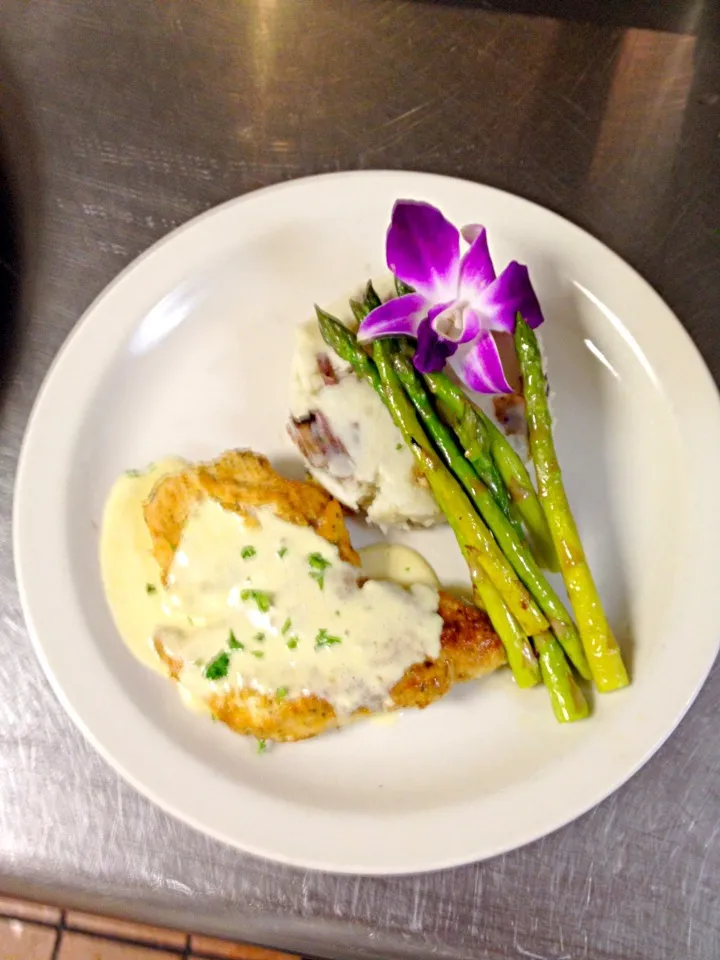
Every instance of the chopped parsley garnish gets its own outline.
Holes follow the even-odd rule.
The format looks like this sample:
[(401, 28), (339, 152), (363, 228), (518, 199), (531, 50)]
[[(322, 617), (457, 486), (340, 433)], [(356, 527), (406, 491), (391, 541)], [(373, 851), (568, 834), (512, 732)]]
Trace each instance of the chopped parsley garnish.
[(227, 676), (229, 665), (229, 655), (223, 651), (215, 656), (206, 666), (204, 672), (205, 677), (210, 680), (216, 680)]
[(243, 559), (250, 559), (256, 556), (257, 552), (255, 546), (249, 545), (242, 548), (241, 555)]
[(258, 754), (263, 754), (267, 749), (267, 743), (265, 739), (258, 739), (257, 744), (257, 750)]
[(260, 659), (264, 658), (264, 652), (259, 650), (253, 650), (251, 655), (255, 657), (255, 658)]
[(139, 470), (135, 469), (130, 469), (125, 471), (125, 474), (127, 477), (134, 478), (140, 477), (143, 473)]
[(318, 632), (315, 639), (315, 647), (325, 647), (342, 643), (342, 638), (330, 634), (325, 628), (321, 628)]
[(205, 661), (200, 658), (196, 658), (193, 662), (195, 666), (199, 667), (203, 666)]
[(264, 643), (266, 638), (264, 633), (263, 632), (259, 632), (254, 636), (254, 640), (259, 643)]
[(241, 591), (241, 598), (243, 602), (253, 601), (261, 612), (266, 613), (270, 610), (271, 603), (271, 599), (269, 594), (265, 592), (257, 590), (246, 589), (246, 590)]
[(152, 595), (156, 593), (157, 592), (157, 588), (154, 584), (150, 583), (146, 583), (146, 587), (145, 587), (147, 595)]
[(308, 562), (311, 569), (309, 575), (316, 580), (320, 589), (324, 589), (324, 578), (326, 569), (333, 564), (319, 553), (313, 553), (308, 556)]
[(401, 443), (397, 443), (396, 446), (396, 451), (398, 451), (402, 450), (403, 446), (403, 444)]
[(288, 693), (288, 687), (281, 687), (276, 690), (276, 698), (281, 700), (287, 697)]
[(229, 649), (234, 650), (245, 650), (243, 642), (238, 641), (233, 631), (234, 630), (230, 630), (228, 640), (228, 645)]
[(286, 645), (289, 649), (293, 649), (297, 648), (298, 644), (298, 638), (294, 637), (289, 640), (288, 640)]
[(285, 556), (288, 552), (288, 548), (284, 546), (277, 551), (277, 556), (281, 559), (285, 557)]
[(286, 635), (292, 627), (292, 623), (291, 618), (288, 617), (285, 621), (281, 629), (282, 635)]

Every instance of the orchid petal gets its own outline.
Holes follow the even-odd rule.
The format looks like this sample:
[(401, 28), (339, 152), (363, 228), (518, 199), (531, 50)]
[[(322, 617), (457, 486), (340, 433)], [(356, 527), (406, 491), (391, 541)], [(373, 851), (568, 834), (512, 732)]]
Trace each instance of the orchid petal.
[(413, 362), (417, 370), (422, 373), (438, 372), (442, 370), (446, 362), (457, 350), (457, 344), (453, 343), (438, 336), (434, 330), (429, 319), (424, 319), (419, 326), (417, 333), (418, 342), (416, 351), (413, 358)]
[(496, 279), (496, 275), (488, 247), (487, 233), (484, 228), (481, 228), (473, 240), (470, 247), (461, 260), (460, 273), (459, 298), (472, 302)]
[(459, 377), (472, 391), (488, 394), (508, 394), (513, 392), (503, 370), (497, 346), (491, 333), (483, 329), (475, 341), (468, 347), (461, 349), (450, 362)]
[(489, 328), (514, 333), (517, 312), (521, 314), (530, 327), (534, 328), (540, 325), (544, 320), (538, 300), (531, 283), (527, 267), (512, 261), (493, 283), (475, 297), (472, 303), (472, 307), (487, 318)]
[(416, 336), (417, 328), (427, 309), (425, 298), (418, 294), (406, 294), (408, 295), (389, 300), (371, 311), (361, 324), (358, 330), (358, 341), (365, 343), (382, 337), (393, 336)]
[(456, 298), (459, 276), (460, 254), (460, 237), (458, 229), (448, 221), (438, 209), (424, 202), (399, 201), (394, 206), (391, 224), (387, 234), (386, 253), (388, 268), (401, 280), (435, 303)]
[(481, 329), (481, 321), (479, 316), (473, 311), (466, 308), (462, 303), (453, 302), (449, 304), (438, 304), (429, 311), (428, 318), (436, 334), (441, 338), (457, 345), (469, 342), (475, 338)]

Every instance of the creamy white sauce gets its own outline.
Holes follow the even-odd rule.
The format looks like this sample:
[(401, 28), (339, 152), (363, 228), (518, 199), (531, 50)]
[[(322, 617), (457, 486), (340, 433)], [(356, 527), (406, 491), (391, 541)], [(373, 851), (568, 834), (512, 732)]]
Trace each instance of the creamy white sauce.
[(155, 485), (162, 477), (183, 469), (185, 462), (176, 458), (169, 458), (155, 464), (142, 474), (131, 470), (118, 479), (112, 488), (105, 505), (101, 534), (100, 552), (101, 570), (106, 596), (118, 630), (131, 652), (145, 665), (167, 676), (167, 668), (156, 654), (153, 642), (153, 634), (156, 627), (167, 616), (163, 609), (164, 597), (158, 565), (152, 553), (152, 543), (143, 515), (143, 505)]
[(378, 580), (390, 580), (405, 587), (409, 587), (414, 584), (423, 584), (438, 589), (439, 581), (431, 565), (416, 550), (401, 544), (381, 542), (361, 548), (358, 552), (360, 557), (363, 575)]
[(402, 559), (394, 563), (387, 545), (380, 545), (386, 556), (383, 568), (377, 567), (379, 553), (372, 562), (384, 578), (401, 567), (414, 569), (419, 574), (408, 590), (383, 579), (357, 584), (364, 572), (342, 561), (336, 549), (308, 527), (297, 527), (278, 518), (269, 507), (256, 510), (254, 526), (210, 499), (199, 506), (188, 521), (168, 575), (166, 587), (162, 586), (142, 512), (143, 503), (160, 476), (183, 465), (173, 460), (156, 466), (148, 475), (121, 477), (107, 501), (102, 532), (101, 555), (104, 585), (118, 629), (130, 650), (146, 665), (167, 673), (153, 649), (153, 637), (161, 639), (169, 653), (185, 662), (179, 678), (184, 701), (195, 710), (211, 696), (241, 686), (290, 698), (310, 693), (329, 701), (341, 717), (362, 706), (378, 711), (388, 704), (389, 691), (411, 664), (439, 655), (442, 622), (437, 612), (438, 596), (432, 577), (413, 551), (401, 547)]
[[(296, 346), (291, 375), (291, 413), (297, 420), (317, 412), (324, 416), (334, 435), (341, 441), (347, 453), (335, 452), (329, 455), (326, 466), (319, 467), (307, 464), (311, 474), (335, 497), (352, 509), (364, 509), (370, 521), (381, 526), (414, 524), (425, 526), (443, 522), (444, 518), (428, 489), (418, 478), (413, 457), (380, 398), (370, 386), (356, 377), (348, 364), (341, 360), (323, 343), (316, 321), (312, 320), (296, 328)], [(323, 353), (327, 356), (339, 381), (335, 384), (326, 384), (317, 368), (317, 355)]]

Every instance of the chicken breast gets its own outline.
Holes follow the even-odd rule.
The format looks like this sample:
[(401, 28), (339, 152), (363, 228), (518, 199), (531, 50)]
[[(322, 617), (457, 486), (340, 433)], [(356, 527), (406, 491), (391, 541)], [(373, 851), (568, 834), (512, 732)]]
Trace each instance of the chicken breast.
[[(314, 485), (288, 480), (276, 474), (266, 458), (249, 451), (232, 451), (211, 463), (195, 465), (159, 481), (145, 504), (144, 513), (154, 552), (164, 583), (187, 521), (200, 503), (209, 497), (227, 510), (242, 515), (247, 523), (252, 525), (255, 509), (270, 506), (279, 518), (298, 526), (309, 527), (336, 548), (344, 561), (357, 566), (360, 560), (352, 547), (340, 505), (327, 492)], [(454, 684), (478, 678), (505, 664), (504, 651), (484, 612), (441, 591), (438, 609), (442, 622), (439, 656), (414, 663), (390, 689), (388, 709), (424, 708), (444, 696)], [(339, 717), (331, 703), (312, 694), (291, 698), (259, 692), (251, 686), (234, 686), (208, 695), (207, 703), (214, 716), (236, 732), (270, 740), (293, 741), (314, 736), (373, 712), (362, 706), (347, 717)], [(155, 646), (171, 677), (178, 680), (185, 662), (157, 636)]]
[(280, 518), (298, 526), (310, 526), (323, 538), (337, 547), (343, 560), (359, 566), (359, 557), (352, 547), (340, 504), (323, 489), (314, 484), (295, 481), (279, 476), (265, 457), (248, 450), (228, 451), (215, 461), (193, 465), (182, 471), (163, 478), (153, 490), (144, 507), (144, 514), (153, 544), (153, 552), (164, 582), (187, 520), (195, 507), (204, 499), (211, 498), (224, 508), (243, 516), (248, 524), (253, 522), (253, 508), (271, 506)]

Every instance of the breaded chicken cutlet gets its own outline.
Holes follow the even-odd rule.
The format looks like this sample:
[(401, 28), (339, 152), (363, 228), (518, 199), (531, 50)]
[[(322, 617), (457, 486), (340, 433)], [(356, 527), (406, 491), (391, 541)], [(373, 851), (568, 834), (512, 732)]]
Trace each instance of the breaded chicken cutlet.
[[(318, 535), (336, 547), (343, 561), (359, 567), (359, 558), (351, 544), (340, 505), (327, 492), (313, 484), (284, 479), (274, 471), (266, 457), (245, 450), (229, 452), (212, 462), (189, 466), (182, 472), (163, 478), (153, 490), (144, 507), (144, 515), (164, 584), (186, 523), (198, 505), (210, 498), (227, 510), (241, 515), (248, 526), (255, 524), (254, 509), (269, 506), (279, 518), (297, 526), (313, 528)], [(425, 708), (445, 695), (454, 684), (481, 677), (506, 663), (503, 647), (484, 612), (440, 590), (438, 612), (443, 621), (439, 657), (413, 664), (389, 691), (389, 711), (409, 707)], [(213, 715), (236, 732), (267, 740), (294, 741), (312, 737), (373, 712), (363, 706), (347, 718), (339, 718), (331, 703), (311, 693), (291, 699), (261, 692), (249, 686), (234, 686), (229, 689), (208, 694), (207, 703)], [(154, 644), (171, 677), (178, 679), (185, 663), (157, 637)]]

